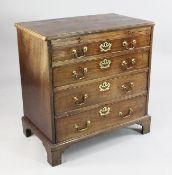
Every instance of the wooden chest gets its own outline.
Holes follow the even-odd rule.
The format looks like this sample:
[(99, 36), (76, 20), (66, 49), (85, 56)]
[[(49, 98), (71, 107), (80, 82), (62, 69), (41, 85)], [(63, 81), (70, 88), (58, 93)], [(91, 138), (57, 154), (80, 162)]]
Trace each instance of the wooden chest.
[(63, 151), (72, 144), (77, 142), (117, 128), (126, 127), (130, 125), (137, 124), (141, 125), (143, 134), (150, 132), (150, 117), (148, 114), (148, 106), (152, 42), (154, 24), (152, 22), (114, 14), (106, 14), (81, 17), (77, 17), (39, 21), (16, 23), (18, 38), (21, 78), (23, 101), (24, 117), (22, 118), (24, 134), (28, 137), (34, 133), (40, 138), (47, 152), (48, 162), (53, 166), (60, 164)]

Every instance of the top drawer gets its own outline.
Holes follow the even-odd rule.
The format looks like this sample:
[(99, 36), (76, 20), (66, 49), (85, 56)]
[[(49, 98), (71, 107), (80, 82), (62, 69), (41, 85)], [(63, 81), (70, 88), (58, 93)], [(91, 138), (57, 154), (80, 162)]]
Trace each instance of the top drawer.
[(142, 47), (150, 45), (150, 41), (151, 27), (143, 27), (139, 28), (125, 30), (115, 31), (103, 33), (96, 34), (92, 34), (75, 37), (70, 38), (53, 40), (51, 41), (52, 49), (52, 57), (53, 61), (57, 60), (58, 61), (62, 61), (74, 59), (83, 59), (84, 57), (114, 52), (126, 50), (134, 50), (134, 48)]

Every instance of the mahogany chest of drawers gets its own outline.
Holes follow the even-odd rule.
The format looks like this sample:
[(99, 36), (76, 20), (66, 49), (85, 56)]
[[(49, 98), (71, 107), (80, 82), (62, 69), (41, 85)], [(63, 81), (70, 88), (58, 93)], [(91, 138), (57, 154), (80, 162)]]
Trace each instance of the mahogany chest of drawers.
[(72, 144), (77, 142), (117, 128), (126, 127), (130, 125), (137, 124), (141, 125), (143, 134), (150, 132), (150, 117), (148, 114), (148, 106), (151, 60), (152, 40), (154, 23), (147, 21), (115, 14), (108, 14), (104, 15), (96, 15), (81, 17), (77, 17), (39, 21), (16, 23), (18, 38), (19, 54), (21, 78), (23, 102), (24, 116), (22, 119), (24, 134), (28, 137), (34, 133), (40, 138), (47, 152), (48, 162), (53, 166), (60, 164), (63, 151)]

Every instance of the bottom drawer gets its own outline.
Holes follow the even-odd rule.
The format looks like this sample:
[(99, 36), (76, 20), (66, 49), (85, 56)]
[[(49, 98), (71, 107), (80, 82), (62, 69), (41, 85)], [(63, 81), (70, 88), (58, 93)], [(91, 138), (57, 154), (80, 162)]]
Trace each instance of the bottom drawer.
[(84, 135), (90, 134), (96, 131), (110, 127), (111, 127), (116, 124), (124, 123), (133, 119), (138, 118), (145, 115), (146, 109), (146, 96), (139, 96), (141, 97), (137, 97), (127, 100), (116, 103), (113, 103), (102, 106), (77, 114), (67, 117), (57, 118), (56, 121), (56, 133), (57, 141), (59, 142), (78, 137), (82, 137)]

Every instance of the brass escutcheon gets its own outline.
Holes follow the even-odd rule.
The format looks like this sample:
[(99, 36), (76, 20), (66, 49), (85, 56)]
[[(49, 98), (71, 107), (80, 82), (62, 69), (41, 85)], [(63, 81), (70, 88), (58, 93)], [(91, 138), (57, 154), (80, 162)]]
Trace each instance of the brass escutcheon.
[(100, 61), (99, 65), (100, 67), (100, 69), (105, 69), (109, 68), (111, 64), (111, 60), (106, 59), (102, 59), (104, 60)]
[(105, 106), (99, 110), (100, 117), (101, 116), (105, 116), (109, 114), (110, 112), (110, 107)]
[(112, 44), (109, 42), (105, 41), (104, 43), (100, 44), (99, 48), (100, 46), (100, 49), (101, 52), (106, 52), (110, 50), (111, 50), (111, 48)]
[(103, 82), (103, 83), (99, 85), (99, 90), (105, 92), (103, 91), (108, 91), (110, 88), (110, 83), (106, 82)]

